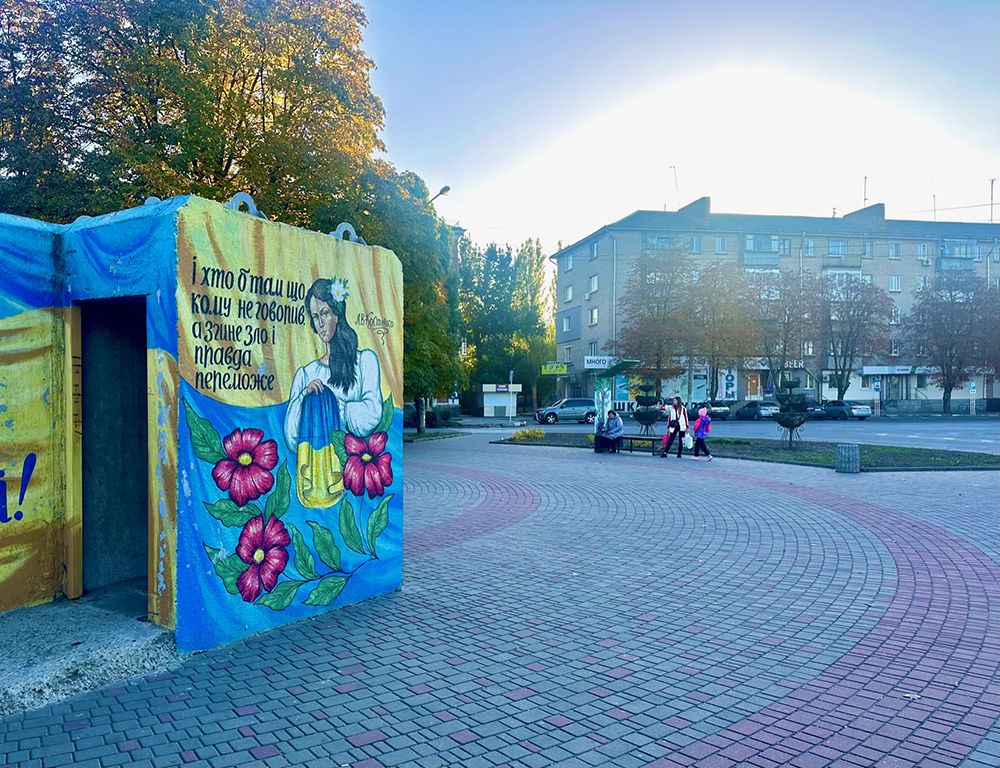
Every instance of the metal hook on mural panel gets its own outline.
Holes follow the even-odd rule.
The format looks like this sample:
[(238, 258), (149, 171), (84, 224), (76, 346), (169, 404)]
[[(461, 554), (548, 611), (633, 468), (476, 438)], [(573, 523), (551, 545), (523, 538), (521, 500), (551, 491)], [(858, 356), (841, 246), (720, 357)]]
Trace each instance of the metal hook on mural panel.
[(266, 214), (258, 210), (252, 198), (248, 193), (242, 192), (238, 192), (232, 197), (230, 201), (224, 204), (225, 207), (238, 212), (244, 203), (247, 207), (247, 211), (250, 215), (267, 220)]
[(347, 239), (352, 242), (356, 242), (363, 245), (367, 245), (364, 239), (358, 236), (355, 230), (351, 224), (343, 221), (335, 230), (329, 234), (339, 239), (344, 239), (345, 231), (347, 234)]

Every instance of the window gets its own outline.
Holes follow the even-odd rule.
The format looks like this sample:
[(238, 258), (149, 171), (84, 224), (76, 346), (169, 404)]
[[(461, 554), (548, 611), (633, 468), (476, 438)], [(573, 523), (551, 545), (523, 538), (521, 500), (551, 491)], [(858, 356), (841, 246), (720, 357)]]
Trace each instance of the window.
[(928, 382), (928, 374), (917, 374), (916, 389), (926, 389)]
[(888, 290), (891, 292), (901, 292), (900, 281), (900, 276), (896, 275), (889, 275), (889, 286)]
[(701, 236), (691, 236), (689, 243), (690, 251), (693, 253), (701, 253)]
[(567, 345), (563, 347), (563, 362), (568, 363), (572, 362), (572, 345)]
[(982, 261), (982, 257), (980, 247), (978, 244), (970, 245), (969, 249), (971, 253), (974, 260), (978, 262)]
[(815, 256), (814, 245), (814, 240), (805, 240), (803, 244), (803, 255), (808, 256)]
[(771, 240), (770, 249), (772, 251), (778, 251), (780, 247), (780, 239), (776, 236), (771, 236)]
[(592, 340), (589, 344), (588, 352), (589, 356), (599, 356), (599, 351), (598, 342)]
[(864, 272), (861, 276), (861, 281), (870, 284), (872, 283), (872, 275), (870, 274), (864, 274)]
[(567, 254), (564, 259), (564, 267), (565, 271), (572, 271), (573, 267), (573, 254)]
[(863, 375), (861, 385), (863, 389), (871, 389), (871, 382), (872, 376), (868, 375)]
[(890, 318), (890, 324), (898, 325), (900, 322), (901, 313), (899, 307), (893, 307), (891, 311)]
[(595, 241), (590, 244), (590, 259), (592, 260), (597, 258), (598, 254), (598, 243)]
[(791, 250), (791, 241), (788, 239), (781, 239), (778, 243), (778, 249), (779, 254), (785, 255), (789, 255)]
[(890, 341), (890, 356), (899, 356), (899, 342), (894, 339)]
[(829, 254), (835, 256), (847, 256), (847, 241), (831, 241), (829, 245)]
[(864, 245), (863, 254), (864, 258), (873, 258), (874, 253), (873, 244), (872, 242), (865, 242)]
[(814, 354), (814, 345), (812, 341), (804, 341), (802, 347), (802, 353), (804, 357), (812, 357)]
[(815, 389), (816, 383), (814, 378), (810, 373), (805, 373), (803, 387), (806, 389)]
[(726, 245), (726, 237), (715, 237), (715, 253), (726, 253), (727, 250)]
[(900, 243), (888, 243), (888, 255), (890, 259), (900, 259)]
[(746, 250), (751, 251), (758, 252), (777, 251), (779, 246), (777, 237), (764, 235), (746, 235)]
[(598, 275), (592, 275), (589, 279), (589, 292), (592, 293), (598, 290), (599, 281), (598, 279)]
[(573, 287), (574, 286), (570, 285), (565, 287), (565, 302), (571, 302), (573, 299)]
[(598, 308), (594, 307), (589, 310), (589, 325), (593, 326), (597, 325), (598, 321)]
[(562, 328), (563, 332), (570, 332), (572, 329), (571, 317), (568, 315), (564, 315), (562, 319)]
[(927, 276), (918, 276), (916, 282), (916, 291), (922, 291), (927, 289), (929, 280)]
[(928, 254), (928, 249), (926, 243), (918, 243), (917, 246), (917, 254), (918, 258), (926, 258)]

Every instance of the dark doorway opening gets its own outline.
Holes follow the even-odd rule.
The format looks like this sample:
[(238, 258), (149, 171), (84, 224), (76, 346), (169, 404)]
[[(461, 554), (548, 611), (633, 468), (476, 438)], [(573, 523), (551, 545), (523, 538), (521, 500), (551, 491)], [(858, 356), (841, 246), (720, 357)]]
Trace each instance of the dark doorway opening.
[(146, 316), (145, 296), (110, 301), (96, 300), (81, 302), (82, 488), (82, 579), (84, 595), (116, 585), (115, 592), (145, 593), (147, 588), (148, 558)]

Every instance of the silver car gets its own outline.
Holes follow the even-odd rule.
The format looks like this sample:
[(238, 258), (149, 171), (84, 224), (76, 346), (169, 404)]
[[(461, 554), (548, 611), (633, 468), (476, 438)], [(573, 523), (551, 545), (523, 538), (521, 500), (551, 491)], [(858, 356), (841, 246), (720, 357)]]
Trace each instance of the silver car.
[(844, 401), (831, 401), (826, 404), (824, 409), (826, 418), (845, 420), (852, 418), (857, 418), (860, 422), (873, 415), (870, 406), (861, 404)]
[(596, 411), (596, 404), (593, 399), (585, 398), (568, 398), (559, 401), (550, 407), (539, 409), (535, 414), (534, 419), (540, 423), (554, 424), (560, 421), (575, 421), (588, 423), (594, 423)]

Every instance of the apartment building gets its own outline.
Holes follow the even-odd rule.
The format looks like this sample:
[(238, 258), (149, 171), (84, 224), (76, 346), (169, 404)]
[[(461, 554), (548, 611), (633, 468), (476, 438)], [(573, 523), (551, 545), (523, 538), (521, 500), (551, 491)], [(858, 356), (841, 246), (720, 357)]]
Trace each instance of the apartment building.
[[(619, 304), (635, 260), (645, 250), (685, 246), (696, 265), (729, 264), (734, 270), (804, 270), (828, 276), (853, 275), (885, 288), (896, 303), (890, 323), (897, 326), (913, 303), (913, 292), (928, 284), (944, 270), (972, 270), (996, 286), (1000, 275), (1000, 226), (995, 224), (886, 220), (884, 204), (872, 205), (838, 218), (712, 213), (708, 196), (673, 212), (639, 211), (598, 230), (552, 256), (557, 268), (556, 344), (559, 362), (567, 363), (567, 374), (559, 378), (559, 391), (565, 396), (584, 396), (593, 394), (594, 378), (606, 361), (598, 359), (611, 353), (620, 327)], [(900, 410), (920, 410), (920, 401), (940, 403), (942, 393), (933, 386), (927, 371), (906, 358), (897, 339), (886, 354), (861, 361), (847, 396), (852, 399), (890, 401)], [(731, 399), (760, 399), (770, 392), (763, 361), (749, 359), (735, 362), (734, 369), (714, 373), (726, 381)], [(837, 393), (826, 384), (823, 353), (807, 344), (802, 356), (803, 385), (822, 397), (835, 398)], [(708, 371), (695, 365), (694, 398), (705, 391)], [(997, 383), (978, 378), (978, 396), (998, 397)], [(664, 396), (671, 388), (686, 397), (687, 383), (663, 382)]]

